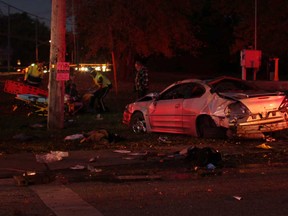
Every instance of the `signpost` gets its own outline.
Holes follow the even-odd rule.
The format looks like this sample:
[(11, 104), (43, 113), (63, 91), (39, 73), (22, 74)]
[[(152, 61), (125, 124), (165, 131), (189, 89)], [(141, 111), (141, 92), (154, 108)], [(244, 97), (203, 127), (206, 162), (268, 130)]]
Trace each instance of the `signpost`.
[(259, 50), (249, 50), (246, 49), (242, 50), (240, 55), (241, 59), (240, 60), (242, 68), (242, 79), (245, 80), (246, 80), (246, 69), (249, 68), (253, 69), (253, 80), (256, 80), (256, 75), (261, 65), (261, 60), (262, 52)]

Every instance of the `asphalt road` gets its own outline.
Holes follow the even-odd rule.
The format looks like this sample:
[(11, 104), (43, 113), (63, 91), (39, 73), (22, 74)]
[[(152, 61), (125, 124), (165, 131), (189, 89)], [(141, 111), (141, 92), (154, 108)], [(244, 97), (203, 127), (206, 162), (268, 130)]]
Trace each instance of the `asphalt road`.
[[(185, 216), (192, 215), (203, 216), (211, 215), (215, 216), (248, 215), (263, 216), (276, 215), (280, 216), (288, 215), (288, 211), (287, 207), (288, 201), (288, 169), (284, 164), (272, 166), (270, 165), (260, 164), (249, 167), (229, 168), (221, 169), (221, 175), (201, 175), (187, 171), (186, 172), (168, 171), (158, 173), (163, 177), (162, 180), (144, 181), (124, 181), (114, 182), (96, 181), (66, 182), (62, 185), (60, 181), (47, 184), (24, 187), (16, 186), (12, 179), (0, 180), (0, 194), (1, 198), (0, 211), (0, 215), (58, 215), (60, 216), (73, 215), (96, 215), (114, 216), (155, 215), (180, 215)], [(72, 215), (71, 211), (77, 213)], [(46, 193), (46, 198), (42, 198)], [(90, 214), (86, 212), (95, 212)]]
[(286, 207), (288, 203), (288, 198), (287, 194), (288, 190), (288, 169), (285, 167), (280, 168), (276, 167), (265, 168), (260, 166), (246, 169), (227, 169), (223, 170), (222, 175), (213, 175), (204, 177), (197, 175), (190, 178), (188, 173), (182, 173), (172, 172), (162, 181), (143, 182), (105, 183), (100, 183), (90, 182), (79, 184), (72, 184), (68, 186), (89, 203), (97, 208), (104, 215), (117, 215), (121, 216), (138, 215), (165, 215), (170, 216), (180, 215), (184, 216), (193, 215), (203, 216), (212, 215), (230, 215), (260, 215), (288, 215), (288, 210)]

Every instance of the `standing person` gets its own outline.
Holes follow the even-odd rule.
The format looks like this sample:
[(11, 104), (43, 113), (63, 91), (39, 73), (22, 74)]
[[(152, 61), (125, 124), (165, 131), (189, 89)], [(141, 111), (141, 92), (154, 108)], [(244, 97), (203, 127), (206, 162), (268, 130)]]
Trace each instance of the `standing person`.
[(138, 98), (140, 98), (146, 95), (148, 90), (148, 71), (147, 67), (144, 66), (141, 62), (137, 61), (136, 60), (135, 66), (136, 70), (135, 85), (135, 89), (137, 93)]
[(26, 83), (34, 86), (38, 86), (40, 85), (43, 78), (44, 73), (43, 69), (43, 65), (42, 63), (38, 63), (38, 61), (37, 61), (29, 66), (27, 71), (24, 76), (24, 82), (28, 82)]
[(89, 105), (90, 111), (94, 110), (95, 99), (96, 100), (97, 98), (98, 111), (101, 112), (107, 112), (108, 110), (104, 102), (105, 95), (106, 96), (112, 87), (111, 81), (103, 74), (99, 71), (95, 71), (94, 68), (91, 72), (91, 76), (93, 77), (93, 80), (97, 89), (94, 92), (91, 98), (90, 97), (90, 101)]

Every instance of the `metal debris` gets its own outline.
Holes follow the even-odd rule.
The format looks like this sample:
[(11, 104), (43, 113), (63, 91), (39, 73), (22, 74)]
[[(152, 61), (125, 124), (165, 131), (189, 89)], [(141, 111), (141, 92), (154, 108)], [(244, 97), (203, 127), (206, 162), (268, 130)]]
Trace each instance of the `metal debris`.
[(233, 198), (239, 201), (242, 200), (242, 197), (238, 196), (233, 196)]
[(75, 135), (70, 135), (65, 137), (64, 140), (65, 141), (76, 140), (85, 138), (84, 137), (84, 135), (82, 134), (73, 134)]
[(127, 150), (115, 150), (112, 152), (123, 154), (127, 154), (132, 152), (128, 150)]
[(160, 143), (162, 143), (169, 144), (173, 142), (169, 140), (167, 136), (159, 136), (158, 141)]
[(70, 169), (77, 170), (81, 170), (85, 169), (85, 166), (81, 165), (77, 165), (70, 167)]

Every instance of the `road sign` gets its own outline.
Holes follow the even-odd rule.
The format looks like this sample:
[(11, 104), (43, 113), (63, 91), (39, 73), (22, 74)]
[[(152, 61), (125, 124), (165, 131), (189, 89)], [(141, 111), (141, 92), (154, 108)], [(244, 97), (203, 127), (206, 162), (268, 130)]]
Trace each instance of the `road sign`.
[(58, 62), (57, 65), (57, 71), (56, 80), (59, 81), (65, 81), (69, 80), (70, 65), (69, 62)]

